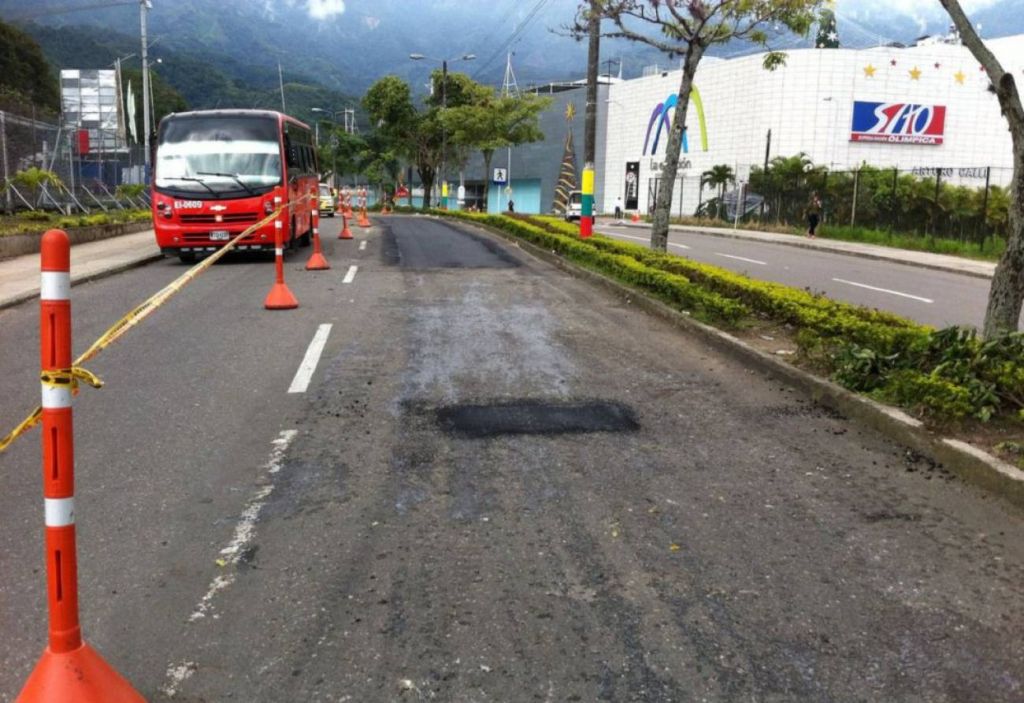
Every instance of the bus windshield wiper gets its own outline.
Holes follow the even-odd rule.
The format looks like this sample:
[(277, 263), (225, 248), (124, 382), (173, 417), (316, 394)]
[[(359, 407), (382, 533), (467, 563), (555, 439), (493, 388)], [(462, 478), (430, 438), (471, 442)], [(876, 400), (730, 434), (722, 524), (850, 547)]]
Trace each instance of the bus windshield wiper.
[(213, 195), (217, 196), (218, 194), (211, 186), (201, 179), (190, 177), (178, 177), (164, 176), (160, 178), (165, 178), (168, 180), (175, 180), (199, 183), (201, 185), (205, 187)]
[(256, 192), (240, 178), (240, 176), (235, 174), (212, 172), (197, 172), (196, 175), (203, 176), (211, 176), (227, 178), (234, 180), (251, 195), (255, 196)]

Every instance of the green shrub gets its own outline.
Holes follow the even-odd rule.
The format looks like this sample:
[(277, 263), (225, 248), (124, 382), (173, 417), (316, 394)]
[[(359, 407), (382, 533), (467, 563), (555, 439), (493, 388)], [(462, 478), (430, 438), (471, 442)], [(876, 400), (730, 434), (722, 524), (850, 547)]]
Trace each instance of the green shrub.
[(919, 414), (941, 420), (958, 420), (975, 415), (975, 407), (970, 391), (948, 380), (905, 368), (889, 376), (884, 387), (877, 390), (874, 395), (881, 400), (912, 409)]

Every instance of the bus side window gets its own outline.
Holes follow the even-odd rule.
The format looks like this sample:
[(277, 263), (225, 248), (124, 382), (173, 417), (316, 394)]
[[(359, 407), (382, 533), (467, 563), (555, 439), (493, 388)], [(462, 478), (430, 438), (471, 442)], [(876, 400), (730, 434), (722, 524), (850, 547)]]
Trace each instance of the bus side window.
[(304, 162), (303, 167), (304, 165), (303, 171), (304, 175), (309, 175), (312, 171), (312, 149), (308, 144), (303, 147)]
[(297, 147), (288, 140), (285, 147), (286, 157), (286, 164), (290, 176), (293, 171), (299, 167), (298, 158), (298, 152)]

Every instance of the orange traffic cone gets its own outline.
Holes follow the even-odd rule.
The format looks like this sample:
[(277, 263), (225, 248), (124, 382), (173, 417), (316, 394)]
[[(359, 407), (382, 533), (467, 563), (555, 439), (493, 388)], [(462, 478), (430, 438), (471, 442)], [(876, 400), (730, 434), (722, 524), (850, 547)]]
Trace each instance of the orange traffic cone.
[(347, 214), (343, 212), (342, 214), (343, 222), (343, 227), (339, 235), (339, 239), (354, 239), (353, 235), (349, 227), (349, 218), (351, 217), (351, 213)]
[(313, 238), (314, 250), (306, 265), (306, 270), (327, 270), (331, 267), (324, 256), (323, 257), (321, 242), (319, 234), (319, 209), (313, 210)]
[(631, 218), (631, 222), (635, 223), (639, 223), (641, 220), (640, 216), (638, 211), (634, 211)]
[(298, 301), (284, 282), (283, 257), (283, 224), (279, 218), (275, 222), (275, 281), (265, 300), (264, 305), (266, 309), (293, 309), (298, 307)]
[(359, 218), (357, 223), (359, 227), (366, 228), (370, 227), (371, 223), (367, 216), (367, 211), (364, 205), (360, 211)]

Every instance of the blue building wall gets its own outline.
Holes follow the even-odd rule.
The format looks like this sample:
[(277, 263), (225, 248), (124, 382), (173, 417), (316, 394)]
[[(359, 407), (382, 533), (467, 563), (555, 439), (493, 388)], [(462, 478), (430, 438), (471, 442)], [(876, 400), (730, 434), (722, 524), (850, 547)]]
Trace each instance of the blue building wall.
[[(545, 211), (542, 208), (542, 178), (532, 179), (513, 179), (511, 183), (512, 191), (511, 196), (516, 212), (528, 214), (540, 214)], [(503, 192), (504, 186), (493, 185), (488, 191), (488, 213), (497, 214), (507, 209), (508, 196)]]

